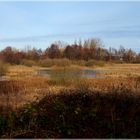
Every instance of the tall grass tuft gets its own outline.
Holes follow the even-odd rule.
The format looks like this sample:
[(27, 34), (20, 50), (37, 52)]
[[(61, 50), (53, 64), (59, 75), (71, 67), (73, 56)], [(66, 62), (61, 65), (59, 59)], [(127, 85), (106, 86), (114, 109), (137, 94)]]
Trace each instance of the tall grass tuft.
[(80, 69), (71, 67), (60, 67), (62, 68), (58, 67), (54, 67), (56, 68), (53, 68), (51, 75), (51, 83), (53, 83), (55, 85), (60, 85), (64, 86), (62, 85), (69, 86), (71, 85), (80, 78)]
[(6, 73), (8, 70), (8, 65), (1, 61), (0, 62), (0, 76), (2, 76), (6, 75)]
[(44, 67), (52, 67), (54, 64), (52, 59), (43, 59), (45, 60), (40, 60), (38, 63), (39, 66)]
[(103, 61), (99, 61), (91, 59), (92, 60), (88, 60), (85, 64), (85, 66), (89, 66), (87, 67), (94, 66), (100, 66), (101, 67), (105, 65), (105, 62)]
[(31, 67), (37, 65), (37, 63), (35, 61), (31, 60), (23, 59), (25, 60), (22, 60), (21, 64), (26, 66)]
[(46, 67), (58, 66), (62, 67), (69, 66), (71, 65), (71, 61), (67, 59), (63, 58), (65, 59), (51, 59), (47, 58), (49, 59), (41, 60), (39, 62), (39, 66)]

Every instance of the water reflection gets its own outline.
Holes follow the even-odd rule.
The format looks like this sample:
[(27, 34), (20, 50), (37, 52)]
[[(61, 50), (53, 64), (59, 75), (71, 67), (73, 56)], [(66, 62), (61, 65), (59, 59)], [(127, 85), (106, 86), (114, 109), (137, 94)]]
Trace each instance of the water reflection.
[(67, 78), (71, 77), (86, 78), (104, 78), (107, 76), (102, 76), (99, 74), (106, 72), (107, 72), (109, 71), (101, 70), (85, 69), (75, 70), (63, 70), (65, 69), (56, 71), (55, 70), (47, 69), (40, 69), (39, 71), (38, 69), (38, 74), (37, 74), (38, 76), (53, 77), (67, 77)]

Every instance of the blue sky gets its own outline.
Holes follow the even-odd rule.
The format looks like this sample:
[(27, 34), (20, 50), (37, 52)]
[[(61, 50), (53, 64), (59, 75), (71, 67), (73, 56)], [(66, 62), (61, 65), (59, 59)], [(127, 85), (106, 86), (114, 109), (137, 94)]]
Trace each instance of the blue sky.
[(87, 2), (85, 1), (73, 2), (75, 1), (64, 2), (52, 1), (54, 2), (47, 1), (41, 2), (37, 1), (31, 2), (26, 1), (24, 2), (0, 2), (0, 49), (2, 49), (9, 45), (18, 48), (23, 49), (29, 45), (33, 47), (45, 49), (52, 42), (61, 40), (65, 42), (71, 43), (75, 40), (81, 38), (81, 39), (94, 38), (100, 38), (103, 42), (106, 48), (111, 47), (117, 48), (121, 45), (127, 48), (131, 48), (136, 51), (140, 51), (140, 2), (99, 2), (91, 1)]

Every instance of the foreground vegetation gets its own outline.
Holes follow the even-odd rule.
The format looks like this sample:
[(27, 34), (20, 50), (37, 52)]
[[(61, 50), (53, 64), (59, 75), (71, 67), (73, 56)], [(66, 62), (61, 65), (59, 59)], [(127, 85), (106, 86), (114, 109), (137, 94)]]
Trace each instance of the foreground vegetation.
[(3, 138), (140, 138), (140, 129), (139, 125), (140, 115), (140, 111), (139, 107), (140, 103), (140, 82), (139, 78), (112, 78), (92, 79), (68, 81), (67, 80), (68, 84), (61, 83), (61, 78), (57, 86), (53, 79), (49, 79), (41, 77), (29, 78), (24, 78), (16, 80), (4, 81), (0, 81), (0, 98), (1, 102), (0, 107), (0, 137)]
[[(75, 90), (62, 90), (59, 94), (55, 95), (51, 93), (42, 98), (39, 102), (35, 102), (27, 105), (13, 112), (9, 107), (6, 111), (1, 111), (0, 121), (1, 125), (1, 137), (11, 138), (140, 138), (140, 128), (139, 124), (140, 118), (140, 112), (139, 108), (140, 102), (140, 97), (132, 95), (132, 93), (124, 93), (111, 92), (107, 94), (103, 94), (102, 92), (98, 92)], [(7, 111), (9, 113), (4, 113)]]

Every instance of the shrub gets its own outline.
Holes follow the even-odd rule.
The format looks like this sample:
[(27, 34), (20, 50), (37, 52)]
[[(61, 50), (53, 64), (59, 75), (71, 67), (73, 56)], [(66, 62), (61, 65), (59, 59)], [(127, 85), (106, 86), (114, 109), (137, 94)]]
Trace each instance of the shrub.
[(94, 65), (102, 67), (102, 65), (103, 67), (105, 63), (102, 61), (92, 60), (88, 60), (90, 61), (87, 61), (85, 65), (91, 67), (89, 66), (94, 66)]
[(45, 60), (40, 60), (39, 62), (39, 66), (44, 67), (52, 67), (54, 64), (53, 59), (43, 59)]
[(36, 62), (32, 60), (29, 60), (25, 59), (23, 60), (22, 60), (21, 64), (25, 65), (26, 66), (31, 67), (37, 64), (36, 63)]
[(63, 67), (64, 66), (70, 66), (71, 65), (71, 61), (67, 59), (55, 59), (53, 60), (55, 65), (58, 66), (62, 67), (61, 66)]
[(95, 61), (95, 65), (102, 67), (106, 64), (105, 63), (104, 61)]
[[(124, 95), (124, 93), (120, 94), (115, 93), (103, 94), (102, 92), (98, 93), (89, 91), (73, 90), (64, 90), (59, 92), (59, 94), (50, 94), (45, 96), (39, 101), (25, 106), (12, 113), (10, 117), (6, 118), (0, 115), (0, 122), (2, 127), (0, 136), (7, 136), (4, 138), (139, 138), (140, 136), (140, 125), (139, 127), (140, 119), (140, 109), (139, 107), (140, 103), (139, 101), (140, 97), (135, 98), (134, 96)], [(8, 122), (8, 125), (5, 123)]]
[(86, 62), (85, 60), (78, 60), (76, 61), (72, 61), (72, 62), (74, 65), (85, 66)]
[(70, 60), (66, 59), (51, 59), (47, 58), (49, 59), (41, 60), (39, 61), (39, 65), (43, 67), (47, 67), (58, 66), (62, 67), (65, 66), (70, 66), (71, 62)]
[(95, 65), (95, 61), (94, 60), (90, 60), (86, 62), (85, 66), (89, 66), (88, 67)]

